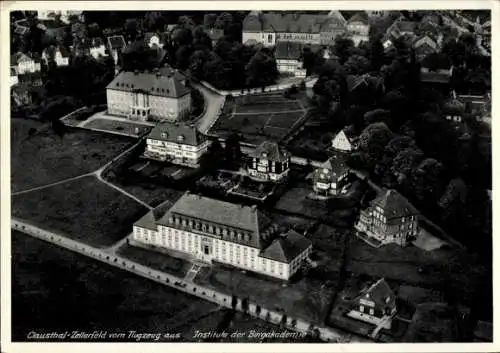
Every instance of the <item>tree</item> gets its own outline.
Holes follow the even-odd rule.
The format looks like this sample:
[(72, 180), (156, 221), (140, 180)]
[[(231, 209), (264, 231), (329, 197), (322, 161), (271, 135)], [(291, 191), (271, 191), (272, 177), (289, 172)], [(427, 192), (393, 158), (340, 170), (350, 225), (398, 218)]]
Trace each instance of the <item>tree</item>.
[(262, 86), (266, 86), (275, 83), (275, 82), (279, 75), (276, 64), (276, 60), (272, 57), (266, 54), (262, 51), (259, 51), (252, 57), (248, 63), (245, 68), (246, 74), (246, 82), (248, 86), (253, 87)]
[(209, 35), (205, 32), (201, 26), (197, 26), (194, 32), (193, 46), (197, 49), (201, 49), (212, 50), (212, 41)]
[(370, 68), (370, 64), (369, 60), (362, 56), (358, 55), (353, 55), (348, 58), (348, 59), (344, 64), (344, 68), (345, 68), (348, 74), (356, 75), (360, 75), (364, 74), (368, 72)]
[(337, 36), (334, 41), (333, 50), (335, 55), (338, 57), (340, 64), (344, 64), (347, 61), (351, 54), (354, 47), (355, 47), (354, 44), (353, 40), (345, 36)]
[(103, 34), (101, 29), (98, 24), (94, 22), (94, 23), (89, 24), (87, 28), (89, 38), (93, 38), (102, 37)]
[(189, 59), (189, 70), (191, 74), (192, 75), (197, 78), (203, 80), (204, 78), (204, 66), (207, 61), (209, 57), (209, 53), (205, 50), (195, 50)]
[(131, 40), (134, 40), (137, 36), (139, 32), (139, 27), (136, 19), (131, 18), (126, 20), (124, 25), (125, 33), (126, 37)]
[(227, 138), (225, 142), (225, 150), (224, 148), (225, 160), (230, 164), (235, 165), (240, 164), (242, 155), (241, 151), (240, 142), (240, 138), (238, 134), (232, 132)]
[(195, 26), (195, 23), (191, 17), (185, 15), (178, 17), (178, 24), (185, 29), (187, 29), (191, 31)]
[(185, 28), (178, 28), (173, 31), (172, 38), (172, 40), (179, 46), (188, 45), (192, 45), (193, 43), (193, 34), (191, 29)]
[(203, 67), (204, 75), (205, 79), (217, 88), (222, 89), (230, 89), (232, 86), (232, 82), (233, 78), (231, 72), (231, 68), (227, 67), (224, 62), (220, 57), (215, 54), (211, 53)]
[(390, 111), (383, 109), (378, 108), (380, 109), (371, 110), (364, 114), (364, 120), (367, 126), (373, 123), (380, 122), (384, 123), (388, 126), (391, 126), (392, 124)]
[(411, 148), (415, 149), (417, 147), (414, 140), (407, 136), (401, 136), (397, 135), (385, 146), (383, 157), (381, 161), (376, 165), (375, 169), (375, 173), (380, 176), (384, 184), (390, 186), (388, 187), (393, 187), (397, 181), (395, 176), (392, 170), (393, 163), (395, 158), (397, 157), (399, 153), (406, 149)]
[(175, 55), (176, 61), (176, 65), (179, 69), (184, 70), (188, 68), (189, 66), (189, 59), (192, 53), (192, 47), (188, 45), (181, 45), (177, 50)]
[(438, 160), (431, 158), (425, 158), (419, 165), (415, 171), (413, 181), (413, 192), (417, 200), (423, 205), (428, 207), (432, 210), (437, 204), (438, 199), (443, 193), (443, 180), (444, 166)]
[(204, 14), (203, 26), (206, 28), (213, 28), (216, 21), (218, 17), (217, 14), (214, 13)]
[(423, 152), (419, 149), (415, 147), (409, 147), (399, 152), (393, 160), (390, 170), (394, 177), (396, 181), (399, 185), (405, 185), (412, 175), (414, 170), (416, 167), (424, 157)]
[(369, 45), (369, 56), (371, 68), (372, 70), (376, 71), (380, 70), (380, 69), (385, 62), (385, 51), (380, 37), (378, 37), (370, 40)]
[(359, 139), (359, 149), (361, 153), (361, 156), (367, 167), (370, 169), (374, 168), (377, 163), (382, 159), (384, 152), (386, 146), (392, 138), (394, 136), (385, 123), (374, 123), (367, 126), (363, 131)]
[(233, 22), (233, 17), (230, 13), (226, 12), (222, 12), (217, 18), (214, 24), (214, 27), (216, 28), (223, 29), (225, 32)]
[(144, 16), (144, 25), (147, 30), (152, 32), (159, 31), (163, 30), (165, 26), (167, 23), (167, 21), (165, 17), (161, 12), (157, 11), (148, 11)]
[(79, 43), (83, 41), (87, 38), (88, 34), (86, 26), (82, 23), (78, 22), (71, 24), (71, 31), (74, 43)]

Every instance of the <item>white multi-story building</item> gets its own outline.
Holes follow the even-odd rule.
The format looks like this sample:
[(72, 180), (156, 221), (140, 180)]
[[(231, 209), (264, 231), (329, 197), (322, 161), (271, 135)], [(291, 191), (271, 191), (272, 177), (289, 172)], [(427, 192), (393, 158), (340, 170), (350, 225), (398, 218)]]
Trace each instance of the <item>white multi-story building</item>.
[(292, 75), (298, 77), (306, 77), (306, 69), (303, 68), (302, 57), (302, 47), (301, 43), (293, 42), (277, 42), (275, 52), (275, 57), (278, 71), (283, 74), (287, 74)]
[(246, 17), (243, 22), (242, 43), (248, 43), (252, 42), (261, 43), (267, 47), (273, 46), (278, 42), (297, 42), (311, 44), (319, 44), (328, 45), (333, 44), (335, 37), (345, 32), (346, 21), (338, 11), (332, 11), (329, 15), (315, 14), (284, 14), (276, 12), (270, 12), (264, 13), (260, 11), (252, 11)]
[(186, 81), (184, 76), (178, 72), (169, 68), (164, 68), (155, 72), (135, 72), (121, 71), (107, 87), (107, 97), (108, 113), (112, 115), (124, 116), (132, 120), (148, 121), (147, 120), (160, 122), (177, 120), (189, 114), (191, 107), (191, 97), (190, 90), (186, 85)]
[(247, 167), (249, 177), (259, 181), (279, 181), (285, 178), (288, 174), (290, 166), (290, 156), (288, 152), (281, 149), (277, 143), (266, 141), (261, 144), (253, 151), (248, 155), (251, 159)]
[(186, 192), (175, 204), (165, 211), (161, 207), (148, 213), (133, 225), (133, 240), (142, 243), (186, 253), (199, 261), (210, 262), (215, 261), (280, 279), (287, 280), (297, 272), (306, 260), (312, 249), (311, 241), (292, 230), (281, 234), (278, 227), (265, 215), (254, 206), (250, 207), (217, 200)]
[(15, 68), (18, 74), (21, 75), (30, 73), (41, 72), (41, 60), (37, 55), (29, 53), (23, 53), (19, 52), (11, 56), (11, 68)]
[(43, 50), (42, 55), (42, 59), (47, 66), (50, 61), (56, 62), (54, 63), (59, 67), (64, 66), (68, 66), (69, 64), (70, 53), (66, 49), (65, 47), (60, 45), (56, 46), (51, 45)]
[(200, 133), (194, 125), (189, 125), (179, 122), (165, 122), (156, 126), (147, 137), (147, 145), (144, 154), (145, 157), (161, 161), (168, 161), (175, 164), (179, 164), (198, 168), (201, 157), (207, 152), (210, 142), (207, 137)]

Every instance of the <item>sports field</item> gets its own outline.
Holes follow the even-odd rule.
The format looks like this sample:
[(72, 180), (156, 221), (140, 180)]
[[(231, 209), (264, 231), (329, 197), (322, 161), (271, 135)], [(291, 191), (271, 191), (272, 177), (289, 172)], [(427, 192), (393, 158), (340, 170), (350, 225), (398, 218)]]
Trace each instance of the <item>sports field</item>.
[(234, 98), (228, 102), (221, 116), (212, 128), (210, 132), (214, 133), (223, 137), (232, 132), (237, 132), (241, 134), (246, 142), (257, 144), (265, 140), (279, 142), (305, 120), (307, 110), (300, 101), (293, 99), (285, 98), (282, 94), (276, 93), (265, 94), (246, 96)]

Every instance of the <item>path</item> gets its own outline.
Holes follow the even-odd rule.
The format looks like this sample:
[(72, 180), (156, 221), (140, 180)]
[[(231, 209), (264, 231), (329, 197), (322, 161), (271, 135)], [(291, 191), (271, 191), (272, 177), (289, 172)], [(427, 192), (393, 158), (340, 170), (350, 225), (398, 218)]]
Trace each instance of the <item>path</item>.
[[(140, 264), (123, 257), (113, 254), (108, 250), (93, 247), (60, 234), (52, 231), (48, 231), (16, 218), (12, 218), (11, 223), (12, 229), (20, 231), (31, 236), (94, 259), (151, 280), (214, 303), (226, 308), (232, 308), (232, 296), (198, 285), (186, 282), (181, 278), (151, 268)], [(310, 323), (297, 317), (295, 325), (293, 323), (294, 317), (288, 317), (286, 325), (286, 328), (299, 332), (307, 333), (314, 329), (318, 329), (321, 339), (332, 342), (370, 342), (369, 340), (328, 327), (316, 327)], [(274, 324), (280, 324), (283, 314), (262, 307), (257, 315), (257, 305), (254, 303), (249, 303), (249, 308), (248, 313), (253, 316), (270, 322)], [(244, 310), (241, 305), (241, 300), (238, 300), (238, 305), (233, 309), (244, 312)]]
[(68, 182), (74, 181), (85, 177), (94, 175), (95, 172), (92, 172), (84, 174), (78, 176), (64, 179), (59, 181), (44, 185), (24, 190), (23, 191), (13, 192), (10, 194), (13, 196), (19, 195), (27, 193), (34, 191), (40, 190)]
[(204, 97), (205, 101), (206, 107), (205, 111), (202, 117), (197, 122), (198, 126), (198, 130), (202, 133), (206, 134), (218, 118), (222, 110), (225, 101), (225, 97), (214, 92), (208, 89), (202, 85), (192, 81), (191, 84), (192, 86), (200, 91)]
[(185, 281), (192, 282), (194, 281), (194, 279), (200, 270), (203, 267), (196, 263), (195, 262), (186, 274), (186, 275), (184, 278)]

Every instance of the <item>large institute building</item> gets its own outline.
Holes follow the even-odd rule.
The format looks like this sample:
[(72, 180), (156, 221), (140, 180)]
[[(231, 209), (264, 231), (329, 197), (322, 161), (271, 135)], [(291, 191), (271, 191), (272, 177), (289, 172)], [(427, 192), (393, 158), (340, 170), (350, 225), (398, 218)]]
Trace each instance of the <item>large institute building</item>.
[(278, 226), (272, 223), (270, 219), (256, 208), (221, 201), (186, 192), (174, 205), (166, 210), (163, 205), (148, 213), (133, 225), (133, 237), (135, 241), (186, 253), (203, 262), (215, 261), (231, 265), (243, 269), (282, 279), (287, 280), (300, 268), (312, 250), (311, 242), (306, 238), (292, 230), (285, 233), (281, 233)]
[(119, 73), (112, 82), (106, 88), (107, 96), (108, 113), (111, 115), (123, 116), (132, 120), (145, 121), (149, 120), (154, 121), (170, 121), (177, 120), (188, 114), (191, 108), (191, 97), (190, 90), (186, 85), (186, 80), (184, 76), (177, 71), (171, 69), (166, 67), (154, 72), (134, 72), (124, 71)]

